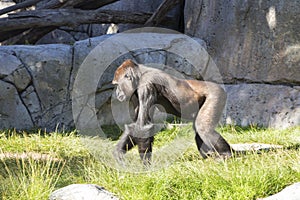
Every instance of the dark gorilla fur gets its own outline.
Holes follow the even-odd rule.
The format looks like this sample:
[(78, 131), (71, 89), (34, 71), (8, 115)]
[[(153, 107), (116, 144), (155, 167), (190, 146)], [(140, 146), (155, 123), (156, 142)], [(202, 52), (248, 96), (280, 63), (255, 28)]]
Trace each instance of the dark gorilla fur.
[(116, 92), (116, 96), (119, 101), (131, 101), (135, 107), (135, 122), (125, 126), (125, 130), (117, 145), (114, 153), (119, 160), (126, 152), (136, 145), (138, 145), (139, 152), (142, 160), (146, 163), (150, 163), (153, 142), (154, 138), (152, 133), (154, 130), (151, 120), (151, 108), (157, 104), (162, 105), (166, 112), (189, 120), (193, 120), (193, 127), (196, 134), (195, 138), (198, 149), (201, 155), (205, 158), (215, 152), (218, 156), (231, 156), (232, 150), (230, 146), (226, 141), (215, 129), (220, 118), (226, 102), (226, 92), (216, 83), (193, 80), (185, 80), (174, 77), (160, 70), (144, 66), (136, 63), (131, 60), (127, 60), (118, 67), (115, 73), (112, 83), (117, 86)]

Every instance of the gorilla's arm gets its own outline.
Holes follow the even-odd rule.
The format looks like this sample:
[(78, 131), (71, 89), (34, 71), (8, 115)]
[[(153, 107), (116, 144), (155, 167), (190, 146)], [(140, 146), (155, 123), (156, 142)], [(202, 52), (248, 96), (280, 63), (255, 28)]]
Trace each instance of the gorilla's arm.
[(134, 146), (137, 145), (140, 156), (144, 164), (149, 164), (151, 159), (152, 147), (154, 139), (155, 128), (154, 127), (150, 120), (149, 112), (154, 103), (156, 99), (156, 93), (155, 89), (152, 85), (146, 84), (138, 87), (137, 93), (130, 99), (135, 107), (136, 116), (135, 117), (135, 122), (131, 123), (132, 124), (125, 125), (125, 130), (120, 139), (116, 147), (115, 153), (115, 157), (120, 161), (122, 160), (124, 154)]
[(115, 158), (120, 162), (122, 161), (125, 153), (131, 149), (136, 145), (138, 145), (138, 149), (140, 156), (140, 157), (143, 161), (144, 164), (150, 164), (152, 149), (152, 145), (154, 138), (153, 136), (149, 137), (136, 137), (132, 135), (135, 131), (136, 132), (135, 128), (135, 124), (133, 123), (134, 124), (125, 125), (125, 129), (116, 146), (114, 153)]

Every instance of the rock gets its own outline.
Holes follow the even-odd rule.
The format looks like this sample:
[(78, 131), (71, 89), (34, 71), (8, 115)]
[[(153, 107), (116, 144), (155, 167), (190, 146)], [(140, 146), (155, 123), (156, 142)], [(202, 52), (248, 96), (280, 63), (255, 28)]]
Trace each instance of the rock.
[(11, 74), (17, 69), (21, 67), (22, 65), (21, 61), (15, 56), (10, 53), (9, 53), (5, 51), (1, 51), (0, 54), (0, 78), (3, 78)]
[(76, 41), (71, 34), (65, 31), (58, 29), (55, 30), (47, 34), (37, 41), (36, 44), (62, 44), (60, 43), (67, 44), (74, 44), (75, 40)]
[(266, 144), (258, 143), (244, 143), (242, 144), (231, 144), (231, 146), (234, 150), (238, 152), (253, 151), (259, 151), (275, 149), (281, 149), (284, 147), (281, 145)]
[(9, 159), (16, 160), (25, 160), (32, 159), (38, 162), (39, 161), (52, 161), (56, 162), (61, 161), (59, 162), (63, 161), (59, 158), (54, 157), (48, 154), (44, 154), (35, 152), (29, 152), (15, 153), (9, 152), (3, 153), (4, 152), (0, 153), (0, 159), (3, 160)]
[[(181, 75), (182, 77), (179, 78), (187, 78), (202, 79), (203, 81), (203, 77), (200, 75), (198, 70), (193, 66), (184, 58), (177, 56), (179, 55), (172, 54), (168, 54), (166, 60), (166, 65), (177, 70)], [(169, 74), (173, 74), (175, 73), (171, 73)]]
[(75, 32), (74, 34), (73, 32), (73, 36), (76, 41), (84, 40), (89, 38), (89, 35), (86, 33), (79, 32)]
[(41, 111), (41, 107), (40, 102), (36, 93), (33, 86), (29, 86), (21, 95), (22, 101), (23, 99), (24, 104), (27, 108), (35, 123), (36, 122), (38, 121), (42, 110)]
[(146, 63), (152, 64), (150, 63), (161, 64), (165, 64), (166, 62), (167, 52), (163, 50), (149, 49), (142, 49), (131, 53), (132, 57), (136, 60), (137, 63), (141, 63), (148, 64)]
[(74, 62), (73, 64), (75, 71), (76, 72), (84, 60), (91, 51), (99, 44), (107, 39), (111, 37), (111, 35), (103, 35), (105, 36), (96, 37), (80, 41), (76, 42), (74, 45)]
[[(108, 28), (109, 24), (83, 24), (85, 25), (81, 25), (72, 29), (72, 34), (75, 34), (76, 32), (87, 33), (90, 37), (94, 37), (101, 36), (106, 34), (107, 26)], [(63, 29), (67, 31), (69, 31), (71, 30), (70, 27), (64, 27), (60, 28)]]
[(23, 104), (15, 87), (11, 84), (0, 80), (0, 129), (29, 129), (33, 127), (33, 123), (31, 118), (26, 108)]
[(298, 125), (300, 124), (300, 91), (292, 87), (275, 85), (261, 84), (241, 84), (239, 85), (226, 85), (226, 89), (228, 98), (227, 102), (226, 111), (223, 118), (223, 123), (230, 124), (235, 124), (243, 126), (246, 126), (255, 124), (260, 126), (269, 127), (280, 128), (280, 129)]
[(17, 69), (8, 76), (3, 79), (14, 84), (18, 91), (23, 91), (28, 87), (32, 80), (30, 75), (26, 68), (24, 67)]
[(98, 108), (103, 106), (103, 104), (104, 104), (108, 101), (110, 100), (112, 94), (112, 90), (104, 90), (106, 91), (102, 91), (98, 93), (96, 93), (95, 102), (95, 106)]
[(111, 193), (107, 191), (102, 187), (92, 184), (74, 184), (70, 185), (55, 191), (51, 194), (49, 199), (52, 200), (118, 200), (118, 198)]
[(300, 69), (299, 65), (300, 59), (300, 28), (299, 23), (300, 17), (299, 0), (281, 1), (282, 0), (261, 1), (241, 1), (237, 0), (221, 1), (212, 0), (214, 1), (191, 0), (185, 2), (185, 34), (197, 37), (204, 39), (207, 43), (209, 53), (217, 64), (226, 83), (246, 82), (283, 83), (291, 83), (298, 86), (300, 82)]
[(296, 183), (294, 183), (294, 184), (287, 187), (280, 192), (269, 197), (263, 198), (258, 200), (299, 200), (300, 198), (300, 182)]
[(55, 130), (58, 125), (70, 124), (70, 119), (72, 122), (70, 94), (69, 88), (72, 65), (72, 47), (67, 45), (40, 45), (32, 46), (28, 45), (10, 46), (4, 46), (0, 48), (5, 52), (9, 52), (20, 60), (26, 69), (22, 69), (18, 70), (6, 79), (13, 83), (19, 90), (23, 90), (29, 86), (28, 90), (21, 96), (25, 100), (24, 102), (32, 115), (33, 123), (36, 127), (41, 127), (46, 128), (50, 131)]
[[(120, 119), (118, 118), (124, 116), (122, 115), (124, 114), (120, 114), (116, 116), (113, 116), (111, 108), (111, 103), (110, 101), (106, 101), (101, 107), (97, 107), (97, 119), (101, 125), (112, 125), (116, 124), (116, 121), (119, 121), (124, 122), (123, 118)], [(122, 110), (118, 110), (121, 112), (119, 113), (122, 113)]]
[(204, 40), (197, 37), (192, 37), (195, 41), (199, 43), (206, 51), (207, 49), (207, 45), (205, 41)]

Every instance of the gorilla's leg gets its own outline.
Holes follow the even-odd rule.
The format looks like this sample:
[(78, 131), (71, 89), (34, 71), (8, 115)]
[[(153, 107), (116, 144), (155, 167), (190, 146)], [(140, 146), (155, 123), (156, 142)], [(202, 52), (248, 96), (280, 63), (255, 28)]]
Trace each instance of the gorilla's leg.
[(151, 161), (152, 150), (152, 146), (154, 139), (153, 135), (152, 137), (146, 138), (134, 138), (135, 143), (138, 145), (138, 149), (140, 156), (141, 160), (142, 160), (144, 165), (149, 165)]
[(210, 153), (211, 153), (209, 147), (206, 145), (205, 144), (201, 138), (200, 137), (198, 133), (196, 131), (195, 139), (197, 147), (198, 150), (200, 154), (203, 158), (207, 158)]
[(130, 131), (128, 127), (126, 125), (125, 128), (124, 132), (119, 140), (119, 141), (116, 146), (114, 153), (115, 158), (119, 161), (119, 162), (123, 160), (123, 158), (124, 154), (135, 146), (135, 143), (132, 136), (130, 136)]
[(222, 156), (231, 156), (232, 149), (225, 139), (217, 132), (215, 131), (215, 127), (216, 127), (222, 114), (223, 109), (225, 105), (226, 99), (226, 94), (220, 91), (212, 96), (207, 97), (204, 103), (198, 113), (195, 119), (194, 124), (195, 131), (198, 136), (196, 136), (196, 140), (198, 148), (201, 154), (208, 155), (214, 152)]
[(195, 139), (197, 147), (198, 150), (200, 154), (203, 158), (207, 158), (209, 150), (209, 146), (208, 148), (200, 137), (195, 127), (195, 123), (193, 123), (193, 128), (195, 132)]

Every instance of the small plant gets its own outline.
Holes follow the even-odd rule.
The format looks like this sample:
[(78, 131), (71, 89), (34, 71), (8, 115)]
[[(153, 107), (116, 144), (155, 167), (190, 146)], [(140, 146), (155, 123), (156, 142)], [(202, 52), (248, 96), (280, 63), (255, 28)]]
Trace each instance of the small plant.
[(20, 159), (2, 159), (1, 164), (1, 179), (0, 177), (1, 184), (0, 189), (3, 199), (8, 199), (15, 200), (13, 199), (26, 200), (45, 199), (49, 196), (50, 192), (54, 190), (63, 170), (65, 162), (63, 161), (56, 161), (51, 159), (47, 160), (36, 160), (32, 158), (24, 158)]

